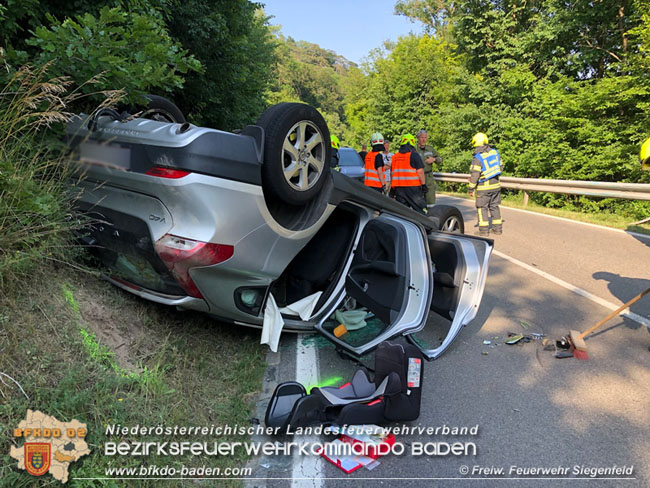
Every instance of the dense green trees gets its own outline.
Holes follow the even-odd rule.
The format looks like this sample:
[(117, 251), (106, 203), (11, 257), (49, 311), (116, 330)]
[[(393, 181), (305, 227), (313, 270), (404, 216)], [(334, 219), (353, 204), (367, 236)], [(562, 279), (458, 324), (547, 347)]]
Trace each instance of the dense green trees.
[(345, 83), (354, 65), (344, 58), (329, 50), (323, 49), (317, 45), (304, 41), (296, 41), (278, 34), (276, 41), (276, 50), (277, 62), (272, 83), (268, 95), (268, 103), (276, 103), (290, 101), (300, 101), (316, 107), (323, 115), (332, 133), (338, 136), (343, 144), (350, 143), (352, 135), (345, 118), (344, 94), (349, 85)]
[[(639, 143), (650, 134), (650, 73), (648, 57), (650, 36), (650, 2), (643, 0), (630, 1), (518, 0), (479, 1), (475, 0), (399, 0), (395, 11), (425, 23), (425, 35), (404, 37), (370, 60), (365, 68), (364, 89), (347, 93), (346, 116), (358, 134), (381, 129), (393, 139), (401, 132), (425, 127), (432, 132), (432, 141), (444, 157), (443, 170), (465, 172), (469, 160), (471, 135), (479, 130), (488, 133), (502, 152), (508, 173), (516, 176), (614, 181), (650, 181), (649, 175), (641, 173), (637, 158)], [(643, 204), (537, 194), (535, 198), (547, 204), (566, 205), (589, 210), (620, 210), (635, 215), (648, 215), (650, 206)]]

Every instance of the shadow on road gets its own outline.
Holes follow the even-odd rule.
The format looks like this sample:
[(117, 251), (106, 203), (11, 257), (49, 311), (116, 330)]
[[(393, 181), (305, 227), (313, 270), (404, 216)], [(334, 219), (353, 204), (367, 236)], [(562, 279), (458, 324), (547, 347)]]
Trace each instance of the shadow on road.
[(638, 234), (642, 234), (643, 233), (638, 231), (643, 229), (637, 226), (628, 226), (625, 230), (630, 235), (640, 242), (650, 247), (650, 234), (646, 237), (642, 237)]
[[(623, 303), (627, 302), (637, 295), (650, 287), (650, 280), (637, 278), (623, 277), (616, 273), (601, 271), (603, 272), (597, 272), (592, 275), (594, 279), (608, 281), (608, 290)], [(630, 307), (630, 311), (645, 317), (642, 307), (644, 302), (650, 301), (650, 296), (647, 295)], [(633, 329), (637, 329), (644, 326), (640, 323), (626, 317), (622, 317), (623, 322), (616, 326), (624, 325), (628, 328)], [(596, 332), (595, 335), (612, 328), (612, 326), (607, 329), (602, 329)], [(646, 328), (650, 334), (650, 329)], [(631, 294), (629, 290), (633, 290)], [(617, 320), (614, 317), (613, 321)]]

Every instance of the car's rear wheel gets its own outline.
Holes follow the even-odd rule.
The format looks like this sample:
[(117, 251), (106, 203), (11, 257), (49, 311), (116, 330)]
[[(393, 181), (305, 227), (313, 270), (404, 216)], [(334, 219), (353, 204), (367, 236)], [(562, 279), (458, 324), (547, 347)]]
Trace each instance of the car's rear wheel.
[(440, 230), (457, 234), (464, 234), (464, 220), (460, 211), (455, 207), (447, 205), (436, 205), (428, 211), (428, 215), (439, 218), (440, 224)]
[(262, 172), (264, 189), (284, 202), (293, 205), (304, 205), (319, 194), (330, 171), (329, 163), (331, 151), (330, 135), (326, 123), (318, 111), (309, 105), (297, 103), (282, 103), (265, 110), (256, 123), (265, 130), (264, 158)]
[(147, 106), (141, 117), (149, 119), (163, 122), (182, 123), (187, 122), (181, 110), (171, 101), (165, 97), (149, 94), (144, 96), (147, 101)]

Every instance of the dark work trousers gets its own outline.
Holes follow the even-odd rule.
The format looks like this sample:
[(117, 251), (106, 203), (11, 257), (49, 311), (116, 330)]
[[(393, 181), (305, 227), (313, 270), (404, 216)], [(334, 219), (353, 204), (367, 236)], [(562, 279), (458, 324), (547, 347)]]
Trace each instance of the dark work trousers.
[(427, 215), (427, 205), (424, 194), (420, 185), (415, 187), (397, 187), (392, 189), (391, 193), (394, 193), (396, 201), (405, 205), (424, 215)]
[(482, 234), (489, 234), (490, 216), (492, 220), (492, 230), (494, 234), (502, 234), (502, 220), (499, 205), (501, 203), (500, 190), (499, 189), (482, 192), (476, 192), (476, 201), (475, 203), (478, 215), (479, 231)]

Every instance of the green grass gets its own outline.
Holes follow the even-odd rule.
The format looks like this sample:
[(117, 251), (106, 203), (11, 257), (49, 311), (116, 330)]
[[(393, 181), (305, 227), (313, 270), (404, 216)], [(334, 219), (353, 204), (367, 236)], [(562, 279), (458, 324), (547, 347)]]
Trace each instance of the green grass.
[[(76, 419), (88, 425), (87, 441), (92, 453), (70, 465), (68, 486), (159, 486), (156, 481), (102, 482), (74, 481), (81, 477), (102, 477), (108, 465), (123, 467), (153, 464), (175, 466), (245, 467), (246, 455), (207, 457), (110, 457), (103, 455), (103, 443), (107, 441), (135, 440), (158, 441), (248, 441), (248, 436), (210, 437), (155, 437), (136, 438), (104, 435), (106, 425), (174, 426), (251, 425), (255, 401), (265, 370), (265, 348), (259, 345), (259, 332), (217, 322), (204, 314), (183, 312), (139, 299), (96, 278), (67, 268), (55, 272), (45, 271), (18, 290), (0, 297), (0, 370), (17, 380), (29, 396), (29, 401), (12, 382), (0, 383), (0, 487), (59, 485), (49, 474), (39, 479), (15, 468), (15, 460), (9, 457), (13, 429), (25, 416), (27, 409), (38, 410), (64, 421)], [(241, 483), (212, 481), (204, 486), (238, 485)], [(178, 482), (170, 482), (169, 486), (179, 486)]]
[[(523, 209), (530, 211), (569, 219), (584, 222), (650, 235), (650, 224), (636, 225), (631, 225), (631, 218), (609, 213), (585, 213), (555, 208), (548, 208), (531, 201), (525, 207), (523, 200), (523, 193), (518, 194), (502, 195), (502, 205), (508, 207)], [(438, 194), (464, 198), (469, 198), (468, 194), (463, 192), (443, 191), (437, 191)]]

